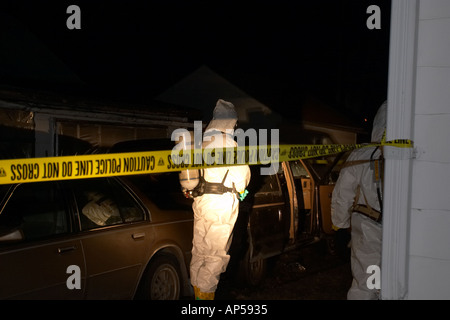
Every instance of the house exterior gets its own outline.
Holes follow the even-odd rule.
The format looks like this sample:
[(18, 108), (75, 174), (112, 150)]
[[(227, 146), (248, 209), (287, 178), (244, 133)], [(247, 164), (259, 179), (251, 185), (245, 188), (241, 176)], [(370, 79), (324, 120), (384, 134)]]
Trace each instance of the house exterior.
[[(361, 126), (355, 125), (354, 120), (351, 119), (342, 114), (321, 101), (312, 97), (307, 98), (301, 107), (301, 113), (302, 125), (304, 129), (321, 132), (329, 135), (332, 141), (339, 144), (351, 144), (360, 143), (359, 139), (365, 142), (371, 140), (368, 134)], [(363, 135), (367, 139), (360, 139)]]
[(450, 270), (450, 198), (448, 193), (450, 189), (450, 144), (448, 140), (450, 133), (450, 47), (450, 0), (392, 0), (388, 101), (387, 139), (407, 138), (414, 141), (414, 150), (402, 150), (398, 148), (386, 148), (384, 207), (383, 228), (383, 246), (381, 276), (381, 293), (383, 299), (450, 299), (450, 278), (448, 274)]
[(2, 87), (0, 91), (0, 131), (2, 135), (2, 143), (0, 147), (0, 151), (8, 153), (19, 141), (23, 146), (21, 152), (31, 157), (44, 157), (62, 155), (70, 155), (88, 149), (102, 150), (110, 147), (118, 142), (128, 140), (170, 138), (173, 130), (180, 128), (192, 129), (194, 120), (200, 117), (200, 113), (185, 107), (181, 108), (173, 105), (156, 101), (143, 105), (106, 101), (100, 99), (72, 96), (20, 88)]

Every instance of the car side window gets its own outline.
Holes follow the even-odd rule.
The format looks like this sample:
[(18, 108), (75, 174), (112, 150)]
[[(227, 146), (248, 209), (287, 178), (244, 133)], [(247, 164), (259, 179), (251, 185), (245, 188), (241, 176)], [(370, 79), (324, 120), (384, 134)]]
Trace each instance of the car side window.
[(62, 234), (69, 232), (69, 221), (63, 196), (61, 191), (58, 187), (58, 183), (48, 182), (41, 183), (32, 183), (19, 185), (15, 188), (13, 188), (5, 205), (0, 215), (0, 243), (11, 241), (17, 242), (43, 239), (52, 236)]
[(82, 230), (87, 230), (105, 226), (141, 221), (145, 219), (145, 213), (143, 209), (140, 205), (126, 189), (115, 179), (104, 178), (102, 179), (90, 179), (74, 181), (73, 186), (76, 201), (80, 218)]
[(291, 167), (294, 178), (310, 177), (309, 176), (309, 174), (305, 168), (301, 163), (301, 162), (297, 160), (298, 161), (293, 161), (289, 162)]
[(258, 191), (258, 193), (269, 193), (267, 192), (276, 193), (281, 193), (281, 190), (279, 182), (276, 175), (265, 175), (267, 176), (263, 176), (263, 183), (261, 187)]
[(192, 199), (187, 199), (181, 191), (181, 189), (178, 172), (167, 172), (169, 173), (164, 173), (145, 175), (138, 175), (131, 177), (133, 184), (137, 186), (141, 192), (143, 192), (159, 209), (171, 211), (172, 210), (192, 210)]

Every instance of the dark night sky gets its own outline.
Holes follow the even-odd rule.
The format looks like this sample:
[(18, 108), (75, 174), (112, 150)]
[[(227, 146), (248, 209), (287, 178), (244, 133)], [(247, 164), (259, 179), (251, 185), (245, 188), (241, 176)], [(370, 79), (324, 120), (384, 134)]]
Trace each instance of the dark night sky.
[[(390, 0), (242, 1), (177, 1), (171, 0), (129, 1), (81, 1), (77, 0), (43, 1), (2, 1), (0, 10), (24, 25), (83, 81), (81, 88), (59, 80), (58, 89), (80, 90), (115, 99), (148, 101), (202, 65), (206, 65), (248, 93), (279, 112), (296, 116), (295, 106), (306, 96), (313, 95), (346, 113), (356, 113), (358, 117), (373, 116), (374, 111), (386, 98), (389, 34)], [(81, 30), (66, 29), (66, 7), (76, 3), (81, 9)], [(367, 7), (372, 4), (380, 5), (382, 22), (381, 30), (367, 30)], [(4, 84), (22, 84), (54, 87), (52, 82), (31, 80), (0, 72)], [(3, 55), (10, 49), (2, 42)]]

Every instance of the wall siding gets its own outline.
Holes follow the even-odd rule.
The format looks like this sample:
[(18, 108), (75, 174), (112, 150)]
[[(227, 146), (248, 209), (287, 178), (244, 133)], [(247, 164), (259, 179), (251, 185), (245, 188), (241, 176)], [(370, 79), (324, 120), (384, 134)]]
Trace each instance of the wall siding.
[(419, 13), (417, 48), (417, 62), (415, 108), (414, 125), (414, 138), (416, 149), (416, 158), (413, 163), (412, 192), (411, 202), (409, 275), (408, 280), (409, 288), (408, 299), (450, 299), (450, 278), (448, 274), (450, 267), (450, 127), (450, 69), (450, 0), (420, 0)]

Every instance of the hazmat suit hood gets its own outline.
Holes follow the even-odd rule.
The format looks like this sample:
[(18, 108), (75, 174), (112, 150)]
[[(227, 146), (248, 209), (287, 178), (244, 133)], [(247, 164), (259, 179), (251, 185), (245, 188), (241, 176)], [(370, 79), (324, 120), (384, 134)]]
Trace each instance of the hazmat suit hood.
[(372, 132), (371, 139), (372, 142), (381, 142), (384, 132), (386, 128), (387, 108), (387, 101), (385, 101), (380, 107), (377, 112), (374, 119)]
[(237, 113), (233, 104), (224, 100), (219, 99), (216, 104), (215, 108), (213, 112), (213, 118), (207, 126), (206, 131), (210, 129), (215, 129), (222, 132), (227, 133), (234, 133), (234, 128), (238, 120)]

